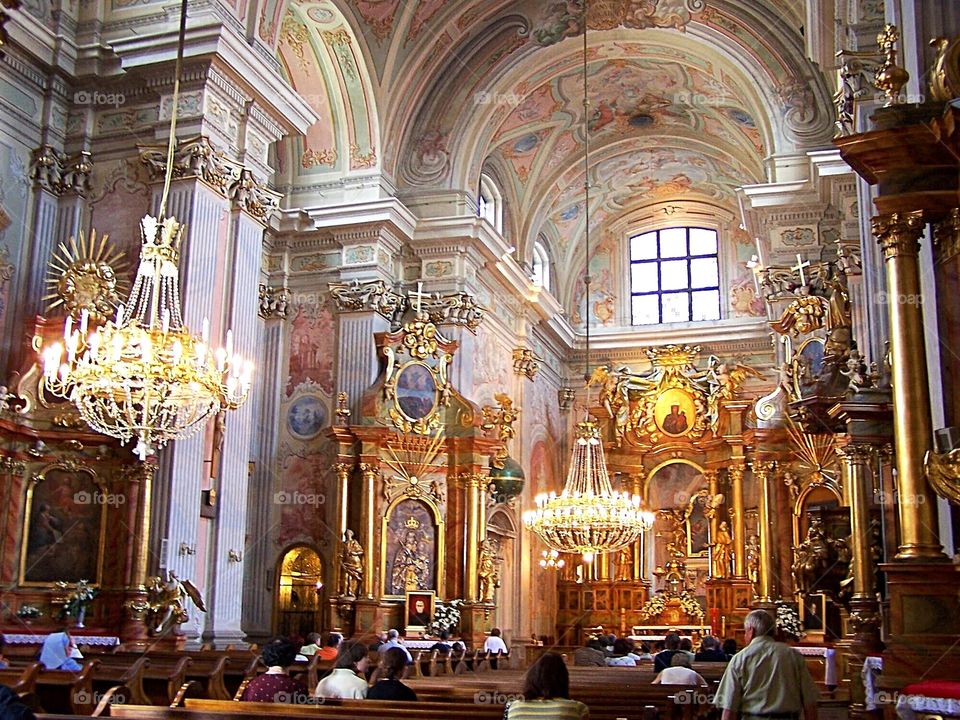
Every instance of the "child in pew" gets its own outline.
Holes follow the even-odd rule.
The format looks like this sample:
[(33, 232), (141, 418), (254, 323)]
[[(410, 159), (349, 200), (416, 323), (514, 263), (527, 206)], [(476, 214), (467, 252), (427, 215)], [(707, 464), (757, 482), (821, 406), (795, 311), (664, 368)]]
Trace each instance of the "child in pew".
[(261, 654), (262, 661), (268, 668), (267, 672), (251, 680), (241, 697), (241, 701), (290, 703), (297, 704), (307, 702), (308, 692), (304, 683), (289, 676), (287, 669), (294, 662), (297, 655), (298, 645), (278, 637), (263, 647)]
[(522, 699), (509, 702), (506, 706), (503, 720), (583, 720), (589, 717), (589, 710), (585, 704), (569, 699), (569, 672), (560, 654), (547, 652), (529, 668), (524, 680)]
[(409, 701), (417, 701), (416, 692), (404, 684), (400, 680), (406, 668), (406, 657), (401, 648), (390, 648), (382, 657), (379, 665), (377, 681), (369, 688), (366, 699)]
[(72, 638), (67, 631), (49, 634), (44, 642), (39, 655), (39, 661), (46, 670), (62, 670), (76, 672), (82, 671), (82, 667), (74, 658), (79, 654)]

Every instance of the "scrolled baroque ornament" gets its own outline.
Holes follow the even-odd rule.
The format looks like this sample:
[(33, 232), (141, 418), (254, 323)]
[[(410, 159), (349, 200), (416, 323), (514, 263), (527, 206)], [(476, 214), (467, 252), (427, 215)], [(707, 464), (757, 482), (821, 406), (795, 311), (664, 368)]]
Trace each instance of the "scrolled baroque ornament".
[(245, 211), (262, 222), (266, 222), (278, 209), (283, 195), (267, 188), (265, 184), (257, 181), (250, 170), (243, 168), (238, 179), (228, 189), (228, 195), (233, 202), (234, 208)]
[(84, 198), (90, 191), (90, 179), (93, 169), (92, 155), (85, 151), (69, 158), (65, 153), (55, 150), (51, 145), (44, 145), (33, 152), (30, 175), (36, 186), (59, 196), (70, 192)]
[[(240, 182), (243, 171), (242, 165), (227, 158), (224, 152), (215, 149), (206, 137), (199, 136), (178, 142), (174, 155), (173, 168), (173, 179), (197, 177), (209, 184), (225, 197), (231, 197), (231, 189), (237, 186)], [(140, 160), (145, 165), (152, 180), (162, 179), (166, 173), (167, 153), (167, 146), (139, 146)]]
[(259, 317), (266, 319), (285, 319), (288, 314), (290, 297), (290, 293), (288, 289), (284, 287), (272, 287), (262, 284), (259, 287)]
[(345, 312), (369, 310), (377, 313), (392, 321), (400, 314), (405, 307), (405, 298), (388, 287), (383, 280), (364, 282), (354, 280), (350, 282), (340, 282), (330, 283), (328, 287), (333, 301), (339, 311)]

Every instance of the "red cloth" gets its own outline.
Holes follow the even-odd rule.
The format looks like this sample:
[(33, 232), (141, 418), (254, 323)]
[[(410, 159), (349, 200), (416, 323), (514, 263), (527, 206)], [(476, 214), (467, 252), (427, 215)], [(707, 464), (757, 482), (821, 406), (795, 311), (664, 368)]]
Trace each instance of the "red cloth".
[(901, 693), (908, 695), (919, 695), (927, 697), (940, 698), (946, 698), (960, 700), (960, 682), (945, 680), (928, 680), (919, 683), (915, 683), (907, 686), (902, 689)]

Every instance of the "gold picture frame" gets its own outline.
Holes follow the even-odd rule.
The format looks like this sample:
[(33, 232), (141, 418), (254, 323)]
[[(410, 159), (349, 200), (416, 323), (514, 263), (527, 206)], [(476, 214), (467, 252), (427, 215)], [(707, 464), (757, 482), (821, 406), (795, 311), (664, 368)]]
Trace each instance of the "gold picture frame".
[[(404, 614), (405, 626), (406, 631), (424, 631), (433, 620), (436, 602), (436, 592), (431, 590), (419, 590), (417, 591), (408, 591), (405, 596)], [(420, 602), (424, 609), (420, 609)]]
[[(59, 462), (47, 466), (30, 478), (27, 488), (18, 572), (18, 585), (22, 587), (53, 587), (57, 581), (75, 582), (82, 579), (97, 587), (102, 583), (107, 516), (110, 499), (114, 497), (92, 469), (70, 462)], [(90, 528), (81, 525), (80, 520), (90, 520), (96, 518), (95, 538), (90, 538)], [(91, 539), (95, 540), (96, 555), (92, 562), (84, 564), (83, 560), (89, 556)], [(65, 528), (60, 515), (78, 520), (63, 532)], [(66, 477), (61, 483), (48, 482), (55, 473), (63, 473)], [(84, 485), (69, 480), (85, 474), (89, 479)]]
[[(380, 538), (380, 597), (390, 599), (403, 599), (406, 595), (392, 592), (387, 572), (389, 549), (387, 545), (389, 525), (395, 510), (403, 501), (412, 500), (424, 503), (430, 512), (435, 529), (435, 555), (434, 559), (435, 587), (432, 591), (442, 596), (444, 591), (445, 557), (445, 525), (442, 512), (432, 497), (421, 495), (413, 495), (405, 493), (392, 500), (384, 511), (381, 523)], [(409, 591), (410, 592), (427, 592), (427, 590)]]

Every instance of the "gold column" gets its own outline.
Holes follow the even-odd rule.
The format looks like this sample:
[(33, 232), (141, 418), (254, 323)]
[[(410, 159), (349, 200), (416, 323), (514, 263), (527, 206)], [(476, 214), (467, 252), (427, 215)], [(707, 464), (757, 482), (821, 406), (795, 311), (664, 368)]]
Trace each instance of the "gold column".
[(898, 499), (901, 533), (901, 541), (896, 558), (900, 560), (945, 559), (938, 538), (937, 501), (924, 475), (924, 457), (932, 443), (932, 427), (927, 368), (924, 355), (925, 345), (919, 270), (919, 238), (924, 228), (922, 211), (893, 213), (872, 218), (872, 229), (880, 244), (885, 261), (890, 325), (890, 334)]
[(375, 581), (376, 569), (380, 563), (375, 562), (376, 555), (375, 540), (375, 501), (376, 479), (379, 473), (379, 469), (377, 465), (369, 463), (361, 463), (360, 468), (363, 480), (361, 521), (363, 526), (363, 537), (365, 568), (363, 575), (363, 593), (366, 598), (371, 599), (375, 596)]
[(754, 476), (759, 484), (759, 513), (758, 524), (760, 533), (760, 562), (758, 584), (758, 603), (763, 604), (772, 604), (774, 591), (774, 565), (772, 552), (776, 536), (775, 507), (773, 497), (773, 475), (776, 464), (771, 461), (757, 461), (753, 467)]
[(335, 589), (338, 593), (343, 592), (344, 588), (340, 587), (341, 580), (340, 557), (339, 549), (343, 541), (347, 527), (348, 493), (348, 483), (351, 466), (346, 463), (336, 463), (334, 467), (337, 480), (336, 490), (337, 516), (336, 529), (337, 533), (336, 544), (336, 549), (333, 555), (332, 576)]
[(150, 462), (145, 462), (130, 468), (125, 478), (130, 485), (138, 486), (136, 505), (130, 503), (130, 508), (135, 510), (129, 526), (133, 528), (133, 537), (134, 549), (131, 566), (130, 589), (145, 590), (149, 571), (149, 546), (151, 527), (152, 501), (152, 483), (157, 464)]
[(870, 523), (870, 501), (871, 485), (868, 469), (875, 450), (870, 446), (863, 443), (838, 447), (836, 451), (840, 458), (844, 490), (849, 503), (851, 527), (851, 563), (853, 571), (853, 591), (851, 599), (858, 600), (875, 598), (874, 566), (871, 552), (872, 530)]
[(745, 550), (745, 514), (743, 490), (744, 465), (741, 457), (733, 462), (727, 469), (731, 490), (732, 499), (735, 564), (734, 570), (736, 578), (742, 578), (746, 576)]
[(479, 548), (480, 486), (483, 476), (473, 473), (465, 473), (460, 476), (465, 485), (467, 502), (466, 523), (465, 535), (466, 545), (465, 599), (468, 603), (477, 602), (479, 593), (478, 572)]
[[(647, 530), (644, 530), (633, 546), (633, 557), (632, 578), (636, 581), (641, 580), (645, 577), (646, 551), (646, 536)], [(629, 479), (631, 486), (631, 494), (635, 497), (642, 497), (643, 485), (645, 478), (645, 471), (641, 468), (639, 472), (629, 475)]]

